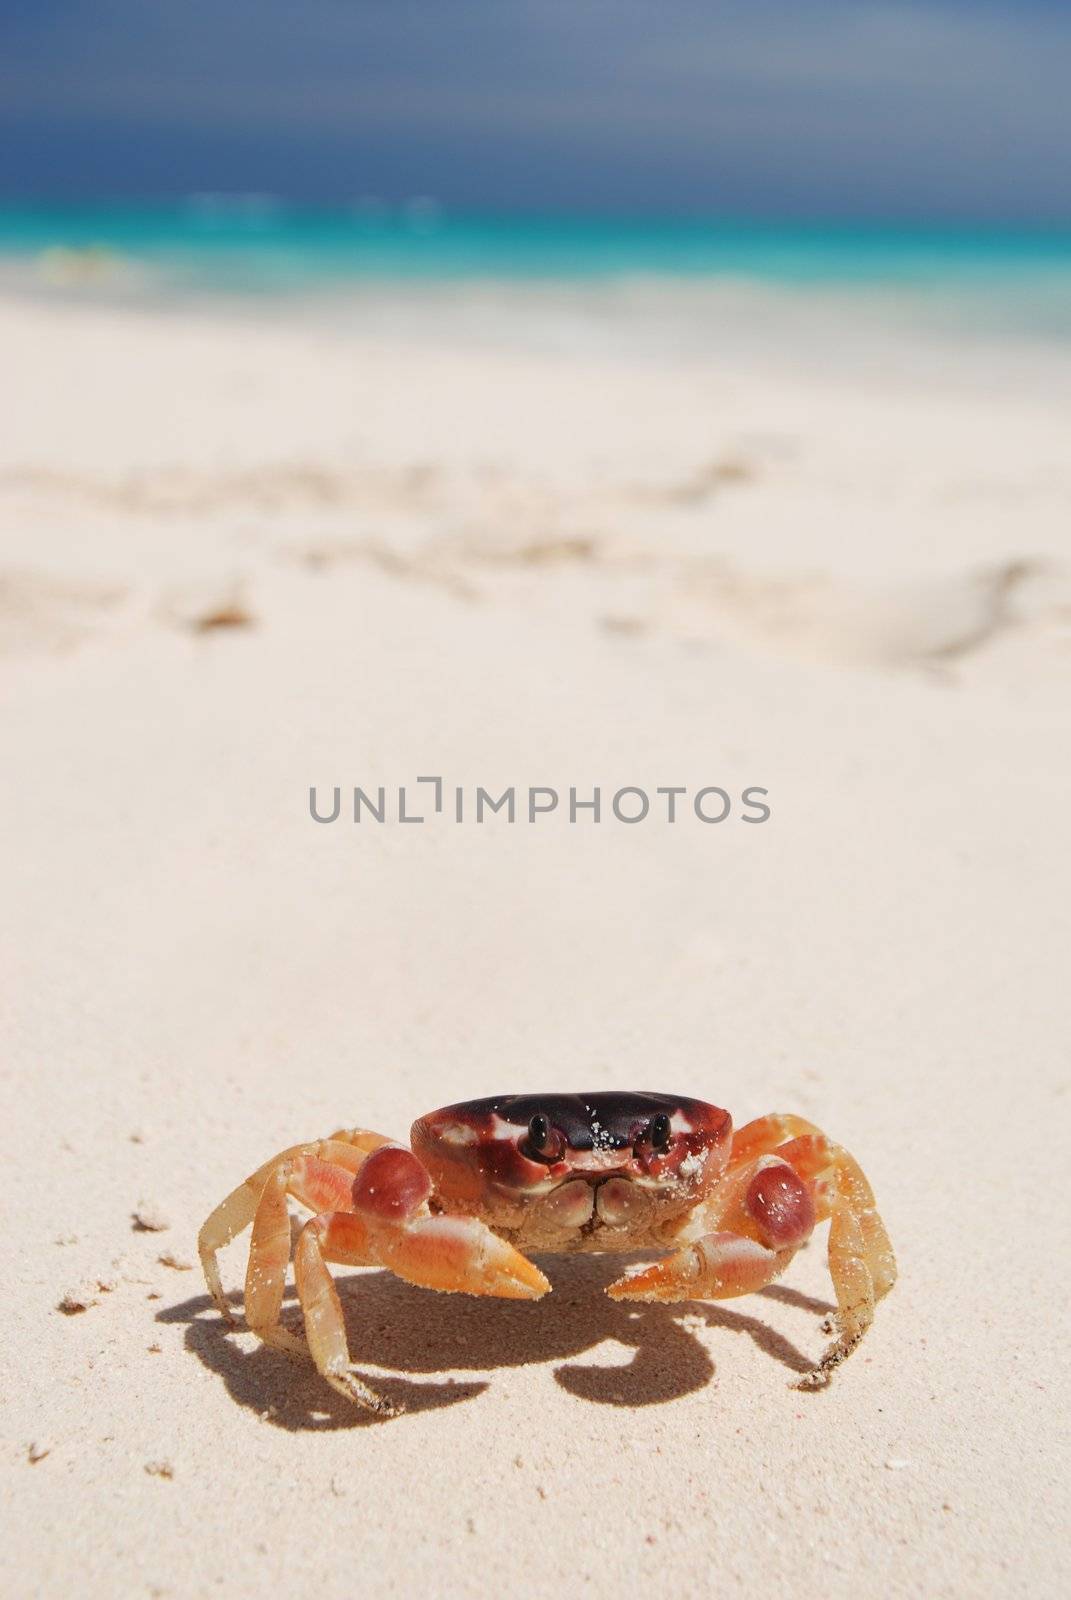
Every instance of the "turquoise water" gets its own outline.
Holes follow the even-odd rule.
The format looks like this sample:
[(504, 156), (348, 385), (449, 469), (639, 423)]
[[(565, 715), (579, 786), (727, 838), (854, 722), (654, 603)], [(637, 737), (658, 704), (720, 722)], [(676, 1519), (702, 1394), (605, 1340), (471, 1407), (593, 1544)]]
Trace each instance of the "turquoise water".
[(47, 250), (99, 248), (164, 269), (175, 281), (272, 289), (364, 277), (585, 279), (625, 275), (731, 275), (798, 284), (944, 281), (950, 276), (992, 280), (1032, 276), (1071, 276), (1071, 233), (791, 226), (699, 221), (636, 222), (575, 219), (454, 218), (417, 205), (404, 212), (355, 211), (326, 213), (291, 211), (267, 202), (221, 205), (206, 201), (169, 209), (0, 209), (0, 251), (10, 256), (36, 256)]
[(207, 197), (178, 206), (150, 208), (0, 209), (0, 273), (8, 284), (79, 289), (97, 284), (132, 293), (254, 295), (307, 294), (380, 284), (550, 283), (592, 285), (630, 280), (753, 283), (810, 291), (847, 289), (931, 305), (969, 302), (975, 321), (1071, 341), (1071, 233), (801, 226), (730, 222), (453, 217), (420, 203), (392, 212), (371, 207), (325, 213), (293, 210), (268, 200), (217, 200)]

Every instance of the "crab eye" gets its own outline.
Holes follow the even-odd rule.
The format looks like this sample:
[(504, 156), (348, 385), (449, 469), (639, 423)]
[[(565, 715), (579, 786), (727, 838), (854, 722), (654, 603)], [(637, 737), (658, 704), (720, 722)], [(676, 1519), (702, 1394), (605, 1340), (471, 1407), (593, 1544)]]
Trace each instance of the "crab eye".
[(669, 1115), (663, 1112), (656, 1115), (649, 1126), (649, 1135), (652, 1146), (656, 1149), (663, 1150), (669, 1146), (671, 1135), (671, 1121)]
[(540, 1113), (531, 1118), (528, 1129), (528, 1145), (535, 1153), (543, 1153), (550, 1144), (550, 1126), (547, 1118)]
[(531, 1159), (552, 1162), (558, 1159), (563, 1149), (562, 1137), (551, 1125), (548, 1118), (542, 1114), (537, 1114), (530, 1119), (526, 1138), (521, 1151)]

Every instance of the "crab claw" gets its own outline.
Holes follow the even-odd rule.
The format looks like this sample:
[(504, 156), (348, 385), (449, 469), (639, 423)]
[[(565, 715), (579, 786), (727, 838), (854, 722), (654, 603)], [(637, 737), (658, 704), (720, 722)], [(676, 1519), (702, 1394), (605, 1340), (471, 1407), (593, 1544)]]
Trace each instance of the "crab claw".
[(714, 1298), (728, 1298), (751, 1293), (769, 1283), (787, 1264), (793, 1251), (774, 1252), (745, 1237), (729, 1233), (713, 1233), (661, 1260), (616, 1280), (606, 1292), (614, 1300), (674, 1301)]
[(443, 1216), (419, 1219), (398, 1230), (385, 1230), (375, 1241), (375, 1251), (382, 1264), (410, 1283), (443, 1291), (521, 1299), (538, 1299), (551, 1288), (548, 1280), (531, 1261), (477, 1220)]

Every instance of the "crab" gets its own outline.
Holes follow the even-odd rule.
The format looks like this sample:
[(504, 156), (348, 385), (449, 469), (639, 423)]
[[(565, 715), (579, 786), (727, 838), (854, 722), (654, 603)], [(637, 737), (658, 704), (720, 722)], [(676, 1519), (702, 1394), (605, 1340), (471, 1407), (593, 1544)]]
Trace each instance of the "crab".
[[(233, 1322), (221, 1280), (216, 1253), (252, 1223), (245, 1291), (246, 1324), (268, 1346), (311, 1356), (321, 1376), (339, 1393), (381, 1417), (399, 1409), (372, 1390), (350, 1362), (342, 1308), (327, 1263), (380, 1267), (424, 1288), (511, 1299), (539, 1299), (552, 1285), (526, 1253), (669, 1251), (652, 1263), (628, 1269), (606, 1292), (615, 1300), (676, 1302), (725, 1299), (757, 1291), (780, 1276), (818, 1223), (829, 1218), (828, 1263), (836, 1298), (835, 1339), (800, 1385), (819, 1388), (861, 1341), (897, 1275), (894, 1254), (868, 1182), (855, 1159), (807, 1120), (791, 1114), (766, 1114), (734, 1132), (730, 1113), (697, 1099), (646, 1092), (491, 1096), (449, 1106), (418, 1118), (411, 1129), (411, 1149), (366, 1129), (340, 1130), (326, 1139), (293, 1146), (261, 1166), (218, 1205), (199, 1231), (199, 1251), (209, 1293), (226, 1322)], [(292, 1239), (288, 1197), (313, 1212), (297, 1236), (292, 1257), (306, 1340), (279, 1323)]]

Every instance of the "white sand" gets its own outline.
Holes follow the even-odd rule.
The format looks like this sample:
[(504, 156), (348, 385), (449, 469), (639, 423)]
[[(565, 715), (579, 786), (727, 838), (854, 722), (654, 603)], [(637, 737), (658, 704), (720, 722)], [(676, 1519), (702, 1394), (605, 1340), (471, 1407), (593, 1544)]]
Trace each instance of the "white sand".
[[(5, 1595), (722, 1595), (1054, 1595), (1068, 1585), (1066, 1224), (1071, 646), (1071, 458), (1055, 368), (931, 353), (923, 368), (825, 370), (784, 356), (631, 357), (597, 342), (571, 356), (502, 333), (466, 351), (457, 334), (384, 330), (11, 303), (0, 310), (6, 405), (0, 448), (0, 700), (4, 859), (0, 944), (6, 1186), (1, 1581)], [(800, 1111), (851, 1147), (872, 1177), (903, 1271), (867, 1342), (824, 1394), (789, 1387), (820, 1350), (830, 1293), (821, 1241), (799, 1256), (781, 1288), (723, 1306), (630, 1309), (601, 1295), (614, 1263), (591, 1257), (551, 1266), (556, 1292), (535, 1306), (438, 1297), (371, 1274), (342, 1274), (353, 1355), (409, 1413), (370, 1425), (302, 1367), (221, 1330), (192, 1262), (199, 1222), (232, 1183), (282, 1145), (358, 1122), (402, 1137), (419, 1111), (480, 1092), (620, 1086), (676, 1089), (724, 1103), (740, 1122), (770, 1108)], [(614, 823), (315, 825), (307, 788), (409, 783), (425, 773), (466, 788), (670, 785), (768, 788), (768, 824)], [(245, 1255), (227, 1254), (227, 1283), (239, 1289)], [(170, 1228), (134, 1230), (136, 1210)]]

